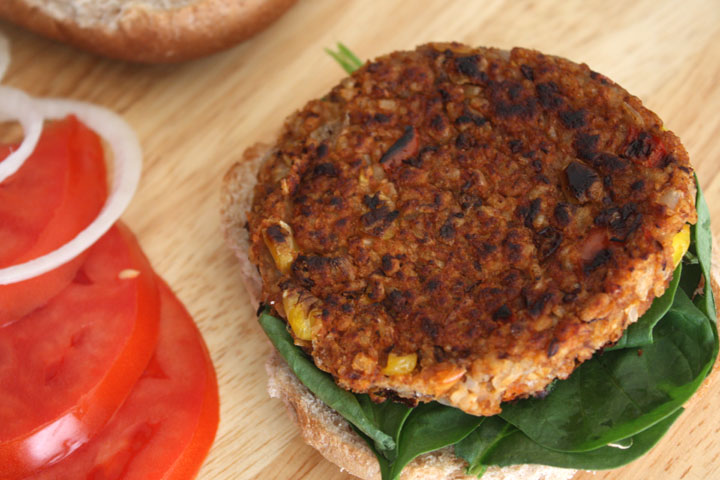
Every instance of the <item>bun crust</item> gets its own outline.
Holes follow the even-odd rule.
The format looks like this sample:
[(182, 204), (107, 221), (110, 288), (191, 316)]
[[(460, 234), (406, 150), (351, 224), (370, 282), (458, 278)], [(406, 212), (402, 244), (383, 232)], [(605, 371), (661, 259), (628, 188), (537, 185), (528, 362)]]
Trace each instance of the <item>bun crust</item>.
[(107, 7), (107, 11), (97, 18), (88, 15), (86, 10), (99, 8), (82, 6), (82, 0), (1, 0), (0, 5), (0, 17), (15, 23), (47, 37), (109, 57), (136, 62), (159, 63), (182, 61), (212, 53), (231, 46), (259, 32), (283, 14), (297, 0), (248, 0), (241, 2), (230, 0), (190, 0), (173, 7), (159, 7), (148, 0), (117, 0)]
[[(367, 480), (380, 480), (379, 467), (374, 455), (366, 444), (352, 429), (346, 420), (313, 395), (295, 376), (277, 352), (273, 351), (266, 365), (268, 376), (268, 391), (271, 397), (282, 400), (290, 416), (300, 429), (303, 439), (327, 459), (354, 476)], [(222, 226), (226, 240), (238, 257), (245, 282), (251, 296), (256, 302), (261, 289), (261, 278), (247, 257), (249, 238), (244, 227), (251, 204), (257, 170), (271, 152), (270, 146), (257, 144), (246, 151), (242, 159), (229, 170), (224, 179), (222, 194)], [(438, 451), (419, 456), (402, 471), (401, 480), (469, 480), (476, 477), (465, 475), (466, 462), (455, 456), (450, 446)], [(539, 465), (517, 465), (509, 467), (489, 467), (482, 480), (569, 480), (575, 474), (575, 470)], [(716, 298), (720, 298), (720, 247), (714, 242), (713, 249), (711, 282)], [(704, 385), (693, 398), (697, 400), (707, 391)]]
[(226, 241), (238, 258), (243, 282), (254, 305), (258, 303), (262, 287), (262, 280), (257, 270), (250, 261), (248, 255), (250, 244), (248, 231), (244, 227), (247, 221), (247, 214), (251, 206), (255, 186), (257, 182), (257, 171), (272, 151), (269, 145), (258, 143), (249, 148), (245, 151), (241, 160), (233, 165), (224, 177), (221, 193), (221, 225)]

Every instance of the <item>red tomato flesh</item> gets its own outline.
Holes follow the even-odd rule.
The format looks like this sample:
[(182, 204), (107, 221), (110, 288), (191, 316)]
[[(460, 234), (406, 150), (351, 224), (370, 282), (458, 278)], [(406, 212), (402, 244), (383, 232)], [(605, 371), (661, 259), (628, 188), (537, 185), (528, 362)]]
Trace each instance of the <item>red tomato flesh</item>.
[[(102, 208), (107, 196), (107, 176), (102, 146), (98, 137), (73, 116), (45, 127), (34, 152), (17, 172), (0, 184), (0, 257), (0, 268), (25, 262), (50, 252), (66, 243), (92, 222)], [(0, 326), (10, 323), (44, 304), (68, 285), (83, 262), (84, 255), (53, 271), (30, 280), (0, 287)], [(0, 148), (3, 159), (13, 148), (6, 146)]]
[(218, 422), (218, 400), (217, 385), (213, 366), (202, 339), (191, 317), (166, 285), (160, 283), (161, 313), (160, 334), (157, 349), (145, 372), (122, 407), (98, 436), (80, 448), (64, 460), (33, 475), (34, 480), (86, 479), (91, 480), (186, 480), (194, 478), (214, 439)]
[(118, 409), (148, 364), (157, 342), (159, 318), (159, 297), (154, 275), (132, 234), (118, 223), (90, 249), (86, 260), (73, 282), (45, 305), (17, 321), (0, 329), (0, 463), (3, 480), (18, 478), (48, 464), (59, 461), (94, 436)]

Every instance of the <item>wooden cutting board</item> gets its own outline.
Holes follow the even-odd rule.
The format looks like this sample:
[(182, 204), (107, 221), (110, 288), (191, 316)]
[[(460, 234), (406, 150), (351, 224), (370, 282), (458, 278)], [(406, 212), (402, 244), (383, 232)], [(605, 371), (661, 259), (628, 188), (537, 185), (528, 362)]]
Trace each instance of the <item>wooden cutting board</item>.
[[(370, 1), (302, 0), (278, 22), (256, 38), (226, 52), (185, 64), (170, 66), (138, 66), (103, 59), (45, 40), (0, 22), (0, 28), (11, 38), (13, 61), (4, 83), (24, 89), (33, 95), (70, 97), (102, 104), (121, 113), (137, 131), (146, 154), (141, 186), (124, 219), (137, 234), (152, 263), (183, 300), (201, 328), (217, 368), (221, 398), (221, 421), (217, 439), (199, 478), (206, 480), (263, 478), (304, 479), (348, 478), (302, 442), (279, 401), (267, 399), (263, 366), (269, 346), (255, 320), (254, 310), (241, 286), (238, 269), (219, 232), (219, 185), (223, 174), (244, 149), (258, 140), (271, 140), (287, 114), (329, 90), (344, 74), (322, 49), (341, 39), (363, 59), (433, 40), (449, 40), (507, 48), (520, 45), (585, 62), (639, 96), (683, 139), (697, 170), (714, 218), (720, 218), (720, 142), (716, 138), (720, 130), (720, 4), (717, 0), (672, 2), (541, 1)], [(576, 480), (663, 479), (705, 480), (720, 477), (720, 379), (714, 379), (651, 454), (625, 468), (596, 474), (579, 473)], [(720, 222), (713, 231), (720, 235)]]

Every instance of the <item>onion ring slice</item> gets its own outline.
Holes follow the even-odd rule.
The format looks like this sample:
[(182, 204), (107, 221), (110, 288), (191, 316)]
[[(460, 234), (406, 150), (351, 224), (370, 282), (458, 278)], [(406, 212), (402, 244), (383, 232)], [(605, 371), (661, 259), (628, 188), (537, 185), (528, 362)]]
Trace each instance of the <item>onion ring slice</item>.
[(6, 157), (0, 164), (0, 184), (19, 169), (35, 148), (41, 133), (44, 119), (37, 107), (35, 100), (20, 90), (10, 87), (0, 86), (0, 121), (18, 120), (24, 131), (24, 138), (19, 148)]
[[(109, 110), (89, 103), (62, 99), (30, 99), (41, 118), (58, 119), (73, 114), (97, 133), (109, 144), (113, 152), (114, 174), (112, 190), (98, 217), (70, 241), (54, 251), (24, 263), (0, 269), (0, 285), (14, 283), (30, 279), (54, 269), (73, 259), (92, 245), (114, 224), (128, 205), (137, 188), (142, 167), (142, 154), (140, 145), (136, 134), (120, 116)], [(4, 90), (14, 91), (6, 87), (0, 87)], [(5, 99), (0, 97), (0, 106)]]

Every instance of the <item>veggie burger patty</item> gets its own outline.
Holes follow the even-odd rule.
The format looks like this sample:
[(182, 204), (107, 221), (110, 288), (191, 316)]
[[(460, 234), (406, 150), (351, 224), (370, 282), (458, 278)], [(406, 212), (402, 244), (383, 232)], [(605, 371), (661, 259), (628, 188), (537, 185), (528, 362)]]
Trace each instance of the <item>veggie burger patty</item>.
[(310, 102), (287, 120), (281, 136), (260, 171), (248, 223), (252, 259), (263, 278), (262, 299), (289, 322), (295, 341), (311, 354), (318, 367), (332, 374), (340, 386), (380, 398), (391, 396), (417, 400), (437, 400), (476, 415), (498, 414), (501, 402), (542, 392), (554, 378), (564, 378), (598, 349), (617, 340), (666, 288), (674, 271), (673, 238), (695, 219), (693, 171), (676, 135), (663, 129), (661, 120), (618, 85), (583, 65), (518, 47), (510, 52), (452, 44), (427, 44), (412, 51), (391, 53), (365, 65), (321, 98)]

